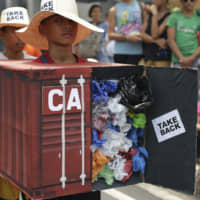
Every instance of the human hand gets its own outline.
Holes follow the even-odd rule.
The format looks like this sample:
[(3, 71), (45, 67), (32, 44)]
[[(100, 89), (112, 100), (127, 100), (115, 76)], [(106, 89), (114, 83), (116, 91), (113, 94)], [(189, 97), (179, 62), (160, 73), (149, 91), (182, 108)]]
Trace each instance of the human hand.
[(192, 63), (194, 60), (193, 56), (188, 56), (190, 57), (184, 57), (180, 58), (180, 60), (179, 61), (182, 66), (188, 68), (186, 67), (191, 67)]
[(200, 131), (200, 124), (198, 122), (197, 125), (197, 130)]
[(151, 13), (151, 5), (145, 4), (143, 2), (143, 7), (142, 5), (143, 10), (147, 11), (147, 12)]
[(141, 37), (140, 33), (135, 34), (137, 33), (133, 34), (127, 35), (127, 41), (135, 43), (138, 42), (142, 41), (142, 37)]
[(160, 48), (165, 49), (167, 48), (167, 40), (163, 39), (157, 39), (155, 42)]
[(151, 4), (151, 12), (153, 15), (157, 15), (158, 13), (158, 11), (157, 6), (153, 4), (152, 6)]

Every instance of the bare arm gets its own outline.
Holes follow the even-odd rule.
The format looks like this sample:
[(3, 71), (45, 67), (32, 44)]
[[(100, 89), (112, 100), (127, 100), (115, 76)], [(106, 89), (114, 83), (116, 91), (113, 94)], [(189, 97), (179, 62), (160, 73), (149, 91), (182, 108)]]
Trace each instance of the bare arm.
[(126, 36), (121, 34), (119, 34), (115, 32), (116, 20), (116, 15), (117, 7), (115, 6), (116, 7), (112, 7), (109, 12), (109, 16), (108, 20), (109, 24), (108, 29), (108, 35), (110, 40), (125, 41), (127, 40)]
[(200, 46), (199, 46), (191, 57), (193, 61), (199, 56), (200, 56)]
[(185, 57), (180, 60), (180, 64), (185, 67), (191, 67), (193, 62), (194, 62), (196, 58), (200, 55), (200, 47), (198, 47), (194, 53), (192, 53), (194, 54), (188, 57)]
[(144, 33), (145, 33), (147, 28), (148, 24), (149, 15), (145, 7), (146, 5), (143, 3), (141, 3), (142, 11), (142, 20), (143, 18), (142, 22), (143, 20), (141, 31), (139, 32)]
[(197, 125), (197, 130), (200, 131), (200, 116), (198, 116)]
[(152, 20), (152, 25), (151, 29), (152, 37), (156, 39), (157, 38), (161, 36), (163, 34), (167, 27), (166, 26), (168, 19), (168, 17), (166, 18), (160, 26), (158, 26), (158, 17), (155, 15), (153, 15)]
[(154, 40), (151, 36), (146, 33), (146, 32), (148, 25), (149, 16), (148, 12), (144, 9), (143, 10), (143, 22), (142, 26), (141, 33), (142, 40), (146, 43), (153, 43), (154, 41)]
[(158, 18), (158, 11), (156, 6), (154, 5), (151, 6), (152, 20), (151, 31), (152, 37), (156, 39), (157, 38), (161, 35), (163, 34), (167, 27), (166, 26), (167, 22), (169, 17), (166, 17), (162, 24), (159, 27), (158, 23), (159, 19)]
[(142, 40), (146, 43), (154, 43), (155, 41), (151, 36), (146, 33), (141, 33)]
[(170, 48), (173, 52), (179, 59), (179, 60), (183, 58), (183, 56), (175, 41), (175, 33), (176, 31), (174, 27), (168, 27), (167, 30), (168, 40), (168, 44)]
[(143, 42), (148, 43), (154, 43), (161, 47), (161, 48), (165, 48), (166, 46), (166, 40), (162, 39), (155, 39), (150, 35), (146, 33), (146, 30), (148, 25), (149, 15), (148, 13), (144, 8), (143, 13), (143, 23), (141, 33), (141, 37), (143, 41)]

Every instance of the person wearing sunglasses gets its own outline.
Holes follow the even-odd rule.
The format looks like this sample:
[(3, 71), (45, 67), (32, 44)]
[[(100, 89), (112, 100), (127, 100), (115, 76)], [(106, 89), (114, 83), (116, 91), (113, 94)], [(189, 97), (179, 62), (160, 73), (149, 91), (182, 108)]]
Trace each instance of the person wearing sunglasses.
[(195, 4), (197, 3), (197, 0), (180, 0), (181, 4), (181, 10), (174, 13), (170, 15), (170, 16), (167, 23), (168, 41), (169, 45), (172, 51), (172, 67), (197, 67), (199, 64), (200, 46), (199, 48), (198, 42), (196, 38), (197, 36), (197, 32), (199, 32), (200, 28), (200, 18), (194, 8), (195, 8)]

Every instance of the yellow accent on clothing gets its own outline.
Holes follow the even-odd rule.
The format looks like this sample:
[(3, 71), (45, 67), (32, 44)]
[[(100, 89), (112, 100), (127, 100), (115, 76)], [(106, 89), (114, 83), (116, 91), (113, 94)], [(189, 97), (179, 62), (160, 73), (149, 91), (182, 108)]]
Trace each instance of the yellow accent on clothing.
[(142, 59), (139, 63), (139, 65), (149, 66), (158, 67), (170, 67), (171, 65), (171, 61), (153, 61), (149, 60), (145, 62), (144, 63), (144, 59)]

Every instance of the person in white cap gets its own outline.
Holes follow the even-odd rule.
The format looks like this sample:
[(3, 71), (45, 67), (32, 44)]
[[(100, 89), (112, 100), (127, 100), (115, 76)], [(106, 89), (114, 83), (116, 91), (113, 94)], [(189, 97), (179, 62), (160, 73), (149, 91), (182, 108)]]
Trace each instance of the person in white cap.
[[(35, 57), (30, 56), (24, 51), (23, 51), (25, 44), (23, 41), (18, 38), (15, 31), (18, 29), (25, 27), (29, 24), (29, 17), (28, 13), (26, 9), (22, 7), (11, 7), (6, 9), (5, 9), (1, 12), (0, 27), (0, 38), (4, 40), (5, 47), (3, 51), (4, 52), (0, 52), (0, 59), (6, 60), (9, 59), (35, 59)], [(7, 181), (4, 179), (0, 177), (0, 199), (18, 199), (19, 195), (19, 190), (12, 185)]]
[(1, 12), (0, 29), (0, 38), (4, 40), (5, 47), (3, 51), (3, 52), (0, 53), (0, 59), (34, 59), (34, 57), (30, 56), (23, 51), (25, 44), (25, 43), (16, 36), (16, 32), (15, 31), (20, 28), (26, 27), (29, 23), (29, 18), (28, 13), (26, 9), (22, 7), (11, 7), (6, 9)]
[(78, 43), (88, 36), (93, 31), (99, 32), (103, 32), (103, 29), (97, 27), (80, 18), (78, 15), (78, 11), (77, 6), (75, 0), (41, 0), (41, 11), (36, 14), (33, 18), (30, 24), (27, 29), (18, 31), (17, 34), (25, 43), (28, 43), (33, 46), (40, 49), (47, 50), (36, 62), (45, 63), (49, 63), (66, 64), (86, 62), (86, 61), (76, 56), (72, 52), (72, 46)]

